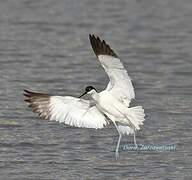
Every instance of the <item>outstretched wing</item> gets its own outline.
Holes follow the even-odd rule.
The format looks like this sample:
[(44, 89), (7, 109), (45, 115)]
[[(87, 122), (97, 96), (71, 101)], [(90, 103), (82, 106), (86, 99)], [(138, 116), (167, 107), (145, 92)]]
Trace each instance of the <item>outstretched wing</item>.
[(135, 95), (133, 86), (130, 78), (126, 70), (118, 57), (110, 47), (105, 41), (101, 41), (100, 38), (93, 35), (89, 35), (91, 45), (92, 45), (93, 50), (95, 53), (101, 64), (105, 70), (108, 75), (110, 80), (107, 86), (106, 90), (107, 90), (116, 98), (122, 102), (126, 105), (129, 106), (130, 101), (135, 98)]
[(89, 100), (85, 100), (69, 96), (51, 96), (47, 94), (38, 93), (29, 91), (27, 90), (23, 90), (25, 91), (24, 96), (26, 97), (25, 101), (29, 102), (29, 107), (31, 107), (33, 111), (38, 113), (40, 117), (44, 118), (45, 119), (54, 120), (65, 123), (66, 124), (72, 126), (78, 127), (93, 128), (97, 129), (98, 128), (103, 128), (107, 123), (107, 121), (105, 117), (96, 107), (97, 106), (91, 106), (91, 102)]

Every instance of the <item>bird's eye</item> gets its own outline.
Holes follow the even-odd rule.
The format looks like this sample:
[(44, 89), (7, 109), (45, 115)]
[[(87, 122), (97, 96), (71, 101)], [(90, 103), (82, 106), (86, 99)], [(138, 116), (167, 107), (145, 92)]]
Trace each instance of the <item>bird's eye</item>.
[(89, 92), (89, 87), (86, 87), (85, 90), (87, 92)]
[(87, 86), (85, 89), (86, 92), (88, 92), (94, 89), (96, 89), (92, 86)]

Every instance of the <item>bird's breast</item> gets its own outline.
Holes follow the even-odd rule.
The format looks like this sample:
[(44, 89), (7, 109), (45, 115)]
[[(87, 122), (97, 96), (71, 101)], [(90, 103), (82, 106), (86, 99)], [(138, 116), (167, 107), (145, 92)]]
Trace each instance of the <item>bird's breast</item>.
[(104, 94), (100, 96), (97, 102), (97, 107), (104, 113), (110, 114), (111, 115), (115, 117), (120, 117), (124, 116), (122, 114), (122, 108), (123, 108), (120, 102), (114, 98), (109, 94)]

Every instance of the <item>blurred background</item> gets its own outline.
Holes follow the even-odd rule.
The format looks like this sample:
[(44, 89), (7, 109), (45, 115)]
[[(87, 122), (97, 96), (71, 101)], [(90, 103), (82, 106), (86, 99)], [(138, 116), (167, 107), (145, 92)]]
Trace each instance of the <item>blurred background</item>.
[[(147, 179), (192, 179), (192, 127), (191, 123), (192, 107), (192, 1), (188, 0), (105, 0), (101, 1), (85, 0), (0, 0), (0, 7), (0, 176), (1, 180), (24, 179), (33, 180), (88, 179)], [(23, 100), (23, 88), (59, 95), (68, 95), (79, 96), (87, 85), (94, 85), (100, 91), (104, 89), (108, 80), (107, 76), (97, 60), (91, 48), (88, 38), (88, 33), (94, 33), (105, 39), (120, 57), (133, 81), (136, 93), (136, 103), (144, 107), (146, 114), (146, 120), (144, 125), (137, 135), (138, 144), (171, 144), (176, 145), (176, 151), (166, 152), (133, 152), (121, 151), (119, 160), (115, 161), (114, 152), (118, 136), (114, 128), (110, 127), (102, 130), (82, 129), (70, 127), (54, 122), (42, 121), (37, 115), (32, 113)], [(133, 136), (124, 136), (122, 144), (133, 143)]]

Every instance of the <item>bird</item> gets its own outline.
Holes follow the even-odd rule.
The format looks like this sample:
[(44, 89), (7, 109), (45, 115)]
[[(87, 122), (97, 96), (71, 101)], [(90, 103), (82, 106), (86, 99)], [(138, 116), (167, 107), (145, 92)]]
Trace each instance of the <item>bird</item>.
[[(116, 53), (114, 51), (104, 40), (100, 39), (97, 35), (93, 34), (89, 34), (90, 43), (95, 54), (108, 76), (109, 82), (104, 90), (100, 92), (93, 86), (87, 86), (83, 94), (78, 97), (68, 96), (59, 96), (36, 92), (29, 90), (25, 89), (24, 91), (25, 101), (29, 103), (29, 107), (41, 117), (47, 120), (54, 120), (67, 125), (82, 128), (89, 128), (100, 129), (106, 127), (110, 124), (114, 125), (117, 131), (118, 135), (118, 140), (115, 151), (115, 159), (117, 160), (119, 157), (119, 148), (122, 136), (125, 135), (133, 135), (134, 139), (134, 144), (137, 149), (138, 146), (136, 140), (136, 132), (140, 130), (141, 126), (145, 120), (145, 114), (144, 110), (142, 106), (138, 106), (130, 107), (130, 102), (135, 98), (135, 94), (131, 78), (129, 76), (123, 64)], [(88, 100), (83, 98), (86, 94), (90, 96)]]

